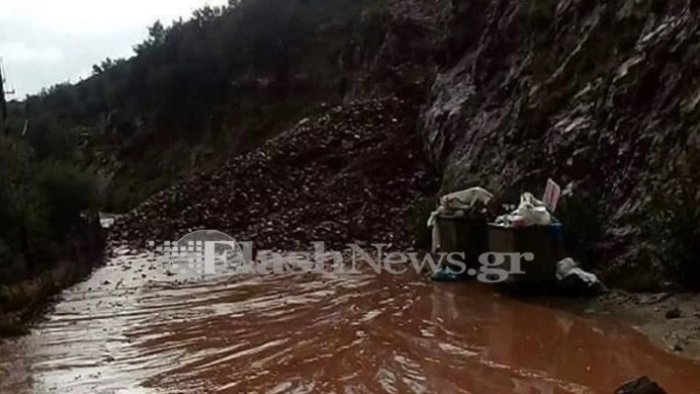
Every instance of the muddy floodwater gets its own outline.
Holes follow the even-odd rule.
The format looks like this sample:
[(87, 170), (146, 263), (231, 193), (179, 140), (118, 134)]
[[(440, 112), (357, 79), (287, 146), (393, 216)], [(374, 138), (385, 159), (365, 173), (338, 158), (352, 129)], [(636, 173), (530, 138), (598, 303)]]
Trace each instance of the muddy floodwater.
[(700, 365), (657, 349), (645, 337), (620, 322), (582, 318), (561, 311), (511, 300), (478, 286), (463, 284), (431, 284), (411, 275), (284, 275), (185, 282), (148, 257), (124, 254), (111, 260), (87, 281), (63, 292), (54, 308), (24, 337), (0, 343), (0, 393), (214, 393), (218, 392), (301, 393), (309, 392), (330, 393), (612, 393), (621, 383), (641, 375), (649, 375), (671, 393), (700, 393)]

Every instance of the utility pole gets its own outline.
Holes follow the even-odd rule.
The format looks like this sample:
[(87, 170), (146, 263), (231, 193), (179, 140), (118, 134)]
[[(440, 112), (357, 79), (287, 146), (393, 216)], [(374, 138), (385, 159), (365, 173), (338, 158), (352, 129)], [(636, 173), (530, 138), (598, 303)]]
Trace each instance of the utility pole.
[(0, 61), (0, 129), (7, 135), (9, 129), (7, 125), (7, 106), (5, 98), (4, 82), (5, 82), (3, 71), (2, 63)]

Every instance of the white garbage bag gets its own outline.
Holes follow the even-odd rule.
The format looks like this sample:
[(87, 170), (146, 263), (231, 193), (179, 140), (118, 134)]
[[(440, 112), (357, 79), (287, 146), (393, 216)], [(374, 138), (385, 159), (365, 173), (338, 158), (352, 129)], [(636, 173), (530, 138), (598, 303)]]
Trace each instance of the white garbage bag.
[(452, 218), (462, 216), (465, 210), (470, 210), (478, 201), (486, 205), (494, 198), (493, 194), (482, 188), (478, 187), (475, 187), (465, 190), (448, 194), (441, 198), (439, 207), (432, 213), (428, 221), (428, 227), (434, 227), (437, 217), (448, 217)]
[(559, 282), (563, 283), (567, 281), (571, 283), (580, 283), (589, 288), (596, 289), (602, 287), (602, 283), (595, 274), (587, 272), (580, 268), (578, 264), (571, 258), (567, 258), (557, 263), (556, 278)]
[(524, 193), (521, 197), (520, 204), (516, 210), (509, 214), (498, 217), (495, 223), (507, 226), (521, 227), (526, 226), (546, 226), (552, 223), (551, 215), (543, 202), (537, 199), (530, 193)]
[(440, 204), (436, 210), (432, 212), (427, 222), (428, 227), (432, 227), (432, 252), (437, 253), (441, 248), (441, 237), (437, 220), (439, 217), (446, 218), (452, 218), (463, 217), (466, 210), (471, 209), (475, 204), (480, 203), (488, 205), (495, 195), (482, 188), (478, 187), (474, 187), (465, 190), (448, 194), (444, 196), (440, 199)]

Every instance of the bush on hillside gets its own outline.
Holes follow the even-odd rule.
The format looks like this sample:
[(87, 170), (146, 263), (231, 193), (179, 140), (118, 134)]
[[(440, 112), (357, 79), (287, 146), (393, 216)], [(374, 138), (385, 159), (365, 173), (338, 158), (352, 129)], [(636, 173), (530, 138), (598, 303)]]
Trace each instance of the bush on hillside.
[(68, 162), (54, 161), (38, 161), (30, 148), (22, 142), (0, 136), (0, 177), (3, 181), (3, 186), (0, 190), (0, 269), (5, 279), (15, 273), (7, 271), (9, 266), (13, 271), (23, 259), (25, 254), (37, 250), (54, 250), (70, 236), (85, 230), (79, 227), (83, 221), (81, 214), (89, 210), (95, 209), (96, 193), (94, 178)]

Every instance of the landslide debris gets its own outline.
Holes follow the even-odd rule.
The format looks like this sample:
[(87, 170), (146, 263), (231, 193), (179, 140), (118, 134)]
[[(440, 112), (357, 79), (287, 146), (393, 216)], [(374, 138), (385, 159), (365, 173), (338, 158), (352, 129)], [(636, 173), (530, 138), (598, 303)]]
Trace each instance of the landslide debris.
[(413, 213), (416, 202), (424, 196), (435, 192), (435, 180), (424, 158), (415, 123), (416, 109), (408, 103), (393, 97), (353, 102), (342, 106), (320, 108), (313, 116), (300, 120), (296, 126), (249, 152), (234, 156), (215, 171), (201, 173), (154, 195), (128, 214), (119, 218), (111, 228), (111, 242), (143, 247), (149, 242), (175, 241), (195, 230), (212, 229), (224, 232), (241, 241), (254, 241), (257, 248), (280, 250), (298, 250), (307, 248), (311, 241), (324, 241), (333, 246), (342, 246), (350, 242), (381, 242), (409, 248), (413, 243)]

